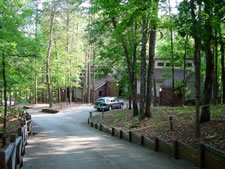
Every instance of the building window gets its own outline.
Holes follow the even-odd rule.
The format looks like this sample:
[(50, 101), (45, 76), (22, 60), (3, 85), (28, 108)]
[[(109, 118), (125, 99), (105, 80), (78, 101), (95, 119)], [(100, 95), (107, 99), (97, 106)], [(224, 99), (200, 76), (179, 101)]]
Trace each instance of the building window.
[(159, 62), (158, 61), (157, 66), (162, 67), (164, 67), (164, 63), (163, 62)]
[(185, 65), (189, 68), (193, 67), (192, 66), (192, 63), (188, 63)]
[(166, 65), (166, 67), (171, 67), (171, 63), (167, 62)]
[(99, 97), (103, 96), (102, 95), (102, 91), (99, 91)]

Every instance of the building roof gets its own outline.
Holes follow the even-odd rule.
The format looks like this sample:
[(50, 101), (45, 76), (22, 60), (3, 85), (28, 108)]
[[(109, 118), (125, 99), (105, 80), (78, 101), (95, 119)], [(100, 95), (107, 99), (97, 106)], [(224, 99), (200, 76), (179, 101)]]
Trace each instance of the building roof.
[[(108, 82), (111, 81), (115, 82), (117, 80), (113, 77), (111, 76), (107, 76), (105, 77), (100, 79), (96, 79), (95, 82), (95, 90), (96, 90), (103, 86)], [(93, 89), (93, 85), (91, 82), (91, 89)]]
[[(172, 74), (172, 71), (171, 70), (167, 70), (164, 68), (155, 68), (154, 71), (154, 75), (155, 79), (159, 81), (163, 81), (167, 79), (171, 78)], [(177, 78), (179, 80), (183, 80), (184, 76), (183, 77), (184, 71), (181, 69), (174, 69), (175, 78)]]
[[(172, 72), (171, 70), (169, 71), (161, 69), (162, 70), (158, 69), (156, 71), (155, 69), (155, 74), (156, 80), (165, 80), (161, 83), (160, 87), (168, 88), (172, 88)], [(174, 76), (175, 81), (183, 81), (184, 79), (184, 70), (176, 70), (175, 68), (174, 73), (175, 78)], [(188, 71), (190, 72), (186, 73), (186, 79), (192, 72), (193, 71)], [(167, 74), (167, 78), (164, 77), (163, 74)]]

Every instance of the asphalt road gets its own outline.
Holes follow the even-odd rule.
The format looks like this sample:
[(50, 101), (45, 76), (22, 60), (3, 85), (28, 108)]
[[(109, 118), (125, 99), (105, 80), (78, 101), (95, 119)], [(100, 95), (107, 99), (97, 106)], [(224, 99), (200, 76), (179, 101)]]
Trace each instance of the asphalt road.
[(26, 148), (26, 154), (24, 158), (24, 165), (23, 169), (197, 169), (192, 165), (184, 161), (174, 159), (162, 153), (157, 153), (134, 144), (116, 138), (90, 127), (87, 123), (87, 119), (90, 111), (94, 111), (92, 107), (87, 105), (79, 105), (74, 107), (65, 109), (57, 114), (51, 114), (41, 113), (39, 108), (29, 110), (32, 116), (33, 122), (33, 129), (36, 134), (30, 137), (29, 136), (28, 144)]

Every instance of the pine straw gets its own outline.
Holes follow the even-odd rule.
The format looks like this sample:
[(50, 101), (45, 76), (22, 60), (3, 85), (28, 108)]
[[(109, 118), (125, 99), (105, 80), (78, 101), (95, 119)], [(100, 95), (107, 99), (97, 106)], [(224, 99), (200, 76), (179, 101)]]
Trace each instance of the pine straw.
[[(10, 135), (12, 134), (16, 134), (17, 136), (18, 132), (18, 128), (22, 125), (21, 124), (17, 117), (13, 116), (8, 116), (7, 119), (7, 127), (6, 132), (7, 144), (9, 144)], [(0, 130), (1, 128), (0, 133), (4, 132), (3, 131), (3, 123), (4, 121), (2, 117), (0, 115)], [(2, 136), (0, 139), (0, 147), (2, 144)]]
[[(136, 132), (137, 134), (147, 136), (151, 138), (159, 138), (171, 143), (172, 141), (177, 140), (183, 141), (183, 142), (195, 147), (202, 141), (219, 149), (225, 151), (225, 106), (216, 108), (212, 108), (212, 119), (210, 122), (204, 123), (200, 125), (201, 131), (201, 135), (200, 139), (195, 139), (195, 118), (194, 107), (178, 107), (174, 108), (170, 107), (160, 107), (154, 108), (152, 113), (153, 117), (149, 119), (147, 118), (141, 121), (136, 117), (132, 117), (132, 111), (127, 109), (121, 110), (114, 110), (110, 112), (105, 112), (103, 119), (100, 114), (92, 118), (96, 122), (101, 123), (109, 127), (117, 127), (121, 129)], [(170, 124), (169, 117), (173, 117), (173, 129), (174, 130), (170, 131)]]

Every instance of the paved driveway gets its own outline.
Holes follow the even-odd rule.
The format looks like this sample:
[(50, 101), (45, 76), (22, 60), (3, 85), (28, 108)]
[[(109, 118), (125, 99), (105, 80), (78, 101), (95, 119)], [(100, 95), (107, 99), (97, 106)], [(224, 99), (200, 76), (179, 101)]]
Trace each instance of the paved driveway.
[(93, 111), (93, 107), (86, 105), (78, 105), (74, 107), (65, 109), (57, 114), (48, 114), (39, 112), (40, 108), (29, 110), (31, 112), (34, 126), (33, 130), (36, 134), (30, 137), (26, 149), (27, 152), (24, 159), (24, 165), (23, 169), (197, 169), (192, 165), (183, 161), (173, 159), (161, 153), (155, 153), (154, 151), (148, 150), (140, 146), (118, 139), (88, 126), (87, 121), (89, 111)]

